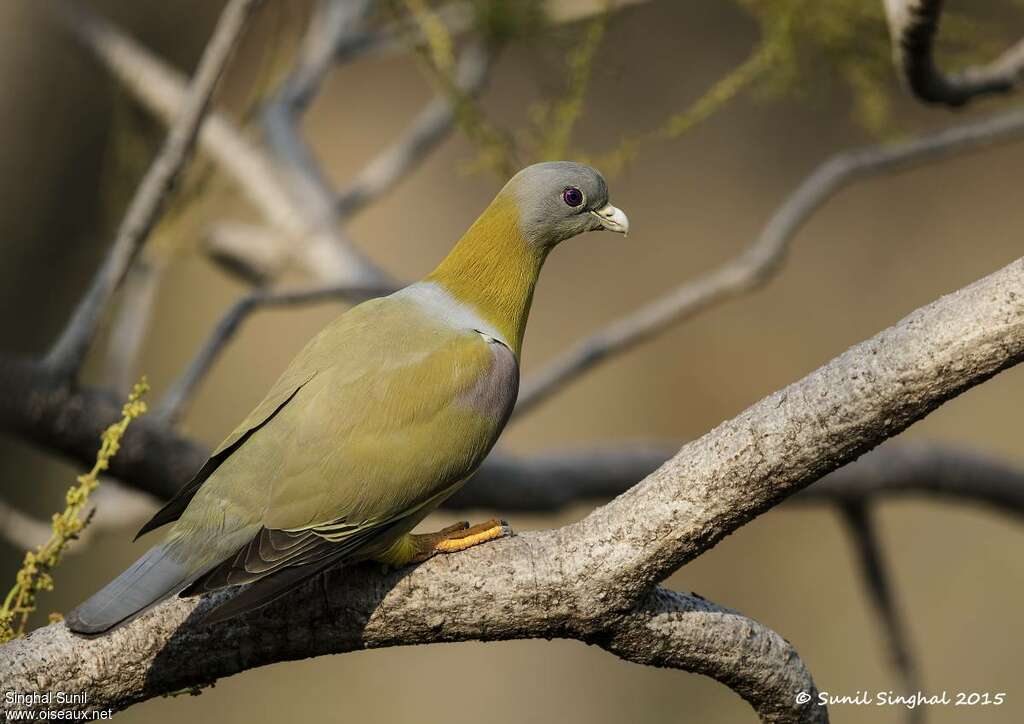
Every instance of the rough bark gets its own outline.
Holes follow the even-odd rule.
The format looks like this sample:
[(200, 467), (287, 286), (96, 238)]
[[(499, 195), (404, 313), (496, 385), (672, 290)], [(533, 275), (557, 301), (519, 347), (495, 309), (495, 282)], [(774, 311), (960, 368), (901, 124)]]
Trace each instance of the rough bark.
[[(670, 636), (674, 646), (698, 636), (701, 619), (667, 612), (652, 602), (658, 582), (760, 513), (910, 425), (946, 401), (1024, 358), (1024, 260), (1019, 260), (975, 284), (932, 303), (682, 448), (674, 457), (636, 486), (575, 524), (555, 530), (524, 534), (432, 560), (418, 567), (386, 572), (372, 565), (331, 571), (277, 604), (249, 617), (208, 628), (197, 621), (216, 601), (172, 599), (110, 636), (89, 640), (75, 637), (61, 624), (51, 625), (0, 649), (4, 689), (29, 690), (74, 686), (90, 692), (90, 708), (120, 708), (166, 691), (202, 683), (262, 664), (360, 648), (461, 640), (566, 637), (602, 644), (621, 657), (663, 665), (697, 666), (682, 660), (698, 650), (671, 652), (635, 632), (645, 627), (654, 636)], [(766, 656), (729, 670), (776, 684), (735, 684), (767, 721), (811, 721), (824, 719), (824, 709), (796, 706), (790, 682), (800, 679), (793, 662), (782, 675), (774, 638)], [(769, 659), (772, 671), (757, 671)], [(758, 647), (768, 634), (760, 629)]]

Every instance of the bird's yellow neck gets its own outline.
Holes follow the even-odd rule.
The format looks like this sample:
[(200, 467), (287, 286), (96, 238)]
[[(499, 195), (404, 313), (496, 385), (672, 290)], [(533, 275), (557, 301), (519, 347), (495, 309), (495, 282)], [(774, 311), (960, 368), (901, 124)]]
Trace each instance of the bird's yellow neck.
[(537, 279), (548, 250), (533, 245), (522, 235), (519, 222), (519, 212), (513, 199), (501, 193), (471, 226), (448, 255), (425, 280), (440, 284), (460, 302), (471, 305), (480, 316), (500, 331), (516, 355), (520, 355), (526, 323)]

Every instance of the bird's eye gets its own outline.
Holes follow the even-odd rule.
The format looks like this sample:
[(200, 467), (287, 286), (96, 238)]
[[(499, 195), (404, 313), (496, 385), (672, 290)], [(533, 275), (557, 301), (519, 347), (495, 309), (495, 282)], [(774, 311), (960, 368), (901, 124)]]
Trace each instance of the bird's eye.
[(567, 187), (563, 192), (562, 196), (565, 203), (569, 206), (574, 208), (580, 206), (584, 200), (584, 196), (582, 191), (575, 187)]

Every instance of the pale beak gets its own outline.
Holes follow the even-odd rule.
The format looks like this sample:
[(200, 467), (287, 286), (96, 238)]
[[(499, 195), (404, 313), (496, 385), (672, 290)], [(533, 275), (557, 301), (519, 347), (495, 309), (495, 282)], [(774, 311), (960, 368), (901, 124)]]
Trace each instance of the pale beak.
[(629, 230), (629, 223), (628, 218), (624, 212), (611, 204), (606, 205), (590, 213), (598, 219), (602, 227), (605, 229), (626, 235)]

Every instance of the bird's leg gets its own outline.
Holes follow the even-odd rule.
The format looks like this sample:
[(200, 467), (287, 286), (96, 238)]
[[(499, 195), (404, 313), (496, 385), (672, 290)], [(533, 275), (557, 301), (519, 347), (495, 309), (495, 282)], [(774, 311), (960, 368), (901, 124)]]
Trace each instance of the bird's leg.
[(425, 534), (424, 538), (431, 539), (433, 553), (448, 553), (457, 552), (485, 542), (512, 535), (512, 529), (505, 520), (491, 519), (483, 523), (471, 526), (466, 521), (450, 526), (435, 534)]
[(468, 522), (463, 521), (447, 527), (437, 532), (424, 534), (407, 534), (398, 540), (387, 552), (380, 556), (375, 560), (398, 566), (422, 562), (439, 553), (454, 553), (493, 540), (512, 535), (512, 529), (506, 522), (496, 519), (492, 519), (472, 527)]

